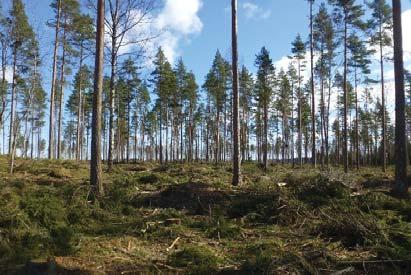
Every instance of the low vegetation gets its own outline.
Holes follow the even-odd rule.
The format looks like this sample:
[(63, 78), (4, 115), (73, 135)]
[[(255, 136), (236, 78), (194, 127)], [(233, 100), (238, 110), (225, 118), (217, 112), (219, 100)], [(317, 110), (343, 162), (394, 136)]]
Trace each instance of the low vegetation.
[(113, 172), (103, 174), (107, 195), (95, 203), (91, 203), (87, 164), (68, 161), (28, 161), (18, 160), (15, 175), (9, 176), (7, 172), (7, 160), (0, 158), (0, 273), (45, 271), (51, 268), (85, 274), (101, 271), (115, 273), (134, 271), (202, 274), (326, 274), (350, 272), (356, 274), (403, 274), (411, 271), (411, 200), (393, 198), (388, 191), (392, 180), (392, 171), (382, 174), (371, 168), (347, 175), (337, 169), (321, 172), (308, 167), (292, 170), (286, 165), (273, 164), (266, 173), (253, 163), (244, 163), (244, 184), (237, 188), (231, 188), (230, 165), (190, 164), (172, 164), (161, 167), (153, 163), (117, 164)]

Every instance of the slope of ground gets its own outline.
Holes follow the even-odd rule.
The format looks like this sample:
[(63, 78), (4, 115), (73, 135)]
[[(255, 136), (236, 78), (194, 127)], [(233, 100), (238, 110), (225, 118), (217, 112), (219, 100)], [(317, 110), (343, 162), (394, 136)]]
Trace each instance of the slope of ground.
[(95, 274), (183, 273), (192, 274), (401, 274), (411, 271), (411, 201), (392, 198), (388, 192), (392, 179), (392, 172), (383, 175), (377, 168), (368, 168), (346, 175), (337, 169), (325, 173), (310, 168), (294, 169), (287, 165), (272, 165), (266, 173), (251, 163), (244, 164), (244, 185), (235, 189), (230, 186), (230, 164), (171, 164), (163, 167), (153, 163), (118, 164), (112, 172), (104, 175), (107, 196), (93, 205), (89, 200), (88, 164), (68, 161), (37, 161), (19, 160), (14, 176), (7, 175), (7, 160), (0, 158), (0, 270), (4, 273), (28, 273)]

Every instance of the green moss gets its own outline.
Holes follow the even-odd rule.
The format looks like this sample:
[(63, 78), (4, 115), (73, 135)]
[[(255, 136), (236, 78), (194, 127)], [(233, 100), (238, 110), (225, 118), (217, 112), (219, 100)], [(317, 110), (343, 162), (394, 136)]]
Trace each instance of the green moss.
[(175, 267), (183, 267), (188, 269), (190, 274), (209, 274), (216, 273), (218, 269), (220, 259), (209, 249), (203, 246), (197, 245), (187, 245), (179, 251), (172, 253), (168, 258), (168, 264)]
[(218, 216), (210, 217), (205, 216), (202, 220), (197, 219), (191, 222), (190, 225), (193, 228), (200, 230), (205, 233), (206, 233), (208, 237), (222, 239), (222, 238), (233, 239), (237, 239), (241, 237), (242, 228), (231, 220), (227, 219), (222, 215)]
[(275, 242), (258, 242), (249, 245), (245, 247), (242, 258), (246, 259), (245, 260), (241, 267), (241, 272), (248, 274), (269, 274), (270, 267), (273, 261), (274, 255), (278, 255), (282, 253), (282, 244)]

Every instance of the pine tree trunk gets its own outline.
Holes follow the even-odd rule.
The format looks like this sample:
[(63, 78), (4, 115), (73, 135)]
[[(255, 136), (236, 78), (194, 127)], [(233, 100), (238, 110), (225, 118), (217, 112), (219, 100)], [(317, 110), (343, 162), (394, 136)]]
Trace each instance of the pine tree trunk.
[(345, 11), (344, 26), (344, 78), (343, 82), (344, 88), (343, 86), (344, 94), (344, 99), (343, 132), (343, 154), (344, 172), (348, 174), (348, 127), (347, 123), (348, 107), (348, 83), (347, 78), (348, 74), (347, 51), (348, 28), (347, 25), (347, 11)]
[(356, 166), (357, 170), (359, 170), (360, 160), (359, 138), (359, 115), (358, 100), (358, 96), (357, 77), (357, 73), (355, 68), (355, 117), (356, 115), (355, 122), (355, 142)]
[(57, 67), (57, 52), (59, 45), (59, 38), (60, 22), (61, 10), (62, 0), (58, 0), (57, 14), (55, 32), (55, 39), (53, 57), (52, 81), (51, 86), (50, 102), (49, 121), (49, 139), (48, 158), (52, 160), (55, 156), (54, 152), (55, 148), (54, 137), (55, 133), (54, 132), (54, 126), (55, 104), (55, 93), (56, 89)]
[(19, 126), (19, 122), (18, 120), (14, 122), (12, 132), (13, 137), (11, 147), (12, 145), (11, 151), (9, 167), (9, 173), (13, 175), (15, 163), (16, 150), (16, 148), (17, 140), (16, 142), (17, 133)]
[(302, 104), (301, 80), (301, 67), (300, 60), (298, 60), (298, 121), (299, 119), (298, 128), (298, 150), (299, 164), (301, 168), (303, 164), (302, 155), (302, 109)]
[(168, 102), (166, 102), (165, 107), (166, 108), (165, 113), (165, 163), (168, 163), (169, 157), (169, 146), (168, 142), (169, 138), (168, 137), (168, 133), (169, 117), (168, 108), (167, 106), (169, 105)]
[(218, 110), (216, 116), (216, 130), (215, 137), (215, 158), (214, 160), (216, 163), (219, 162), (220, 154), (220, 133), (219, 129), (220, 127), (219, 123), (220, 119), (220, 114), (219, 107), (217, 107)]
[[(6, 109), (7, 99), (6, 75), (7, 59), (7, 51), (6, 42), (2, 40), (2, 52), (1, 56), (2, 76), (2, 80), (0, 89), (1, 95), (1, 101), (0, 122), (0, 127), (4, 127), (4, 114)], [(4, 130), (3, 133), (4, 135)], [(4, 142), (3, 145), (4, 147)]]
[[(320, 120), (321, 128), (321, 168), (324, 169), (325, 161), (325, 107), (324, 88), (324, 81), (322, 73), (321, 75), (321, 101), (320, 106), (321, 104), (321, 111), (320, 109), (321, 115), (320, 113), (321, 122)], [(323, 52), (321, 55), (321, 58), (323, 58)]]
[(57, 148), (57, 159), (60, 159), (61, 155), (62, 145), (61, 134), (62, 136), (62, 118), (64, 98), (64, 85), (65, 67), (66, 47), (65, 42), (66, 44), (66, 31), (64, 28), (62, 42), (63, 46), (62, 59), (61, 69), (60, 82), (60, 89), (59, 104), (58, 123), (58, 127)]
[(79, 161), (81, 156), (80, 157), (81, 145), (80, 147), (81, 141), (81, 124), (82, 104), (83, 106), (82, 97), (82, 73), (83, 53), (83, 43), (81, 43), (80, 48), (80, 56), (79, 69), (78, 98), (78, 107), (77, 118), (76, 139), (76, 160)]
[(265, 103), (264, 109), (263, 128), (263, 140), (264, 138), (263, 145), (263, 166), (266, 171), (268, 168), (268, 105), (267, 107)]
[(379, 41), (380, 53), (380, 62), (381, 84), (381, 94), (382, 112), (381, 116), (382, 128), (382, 172), (386, 172), (387, 161), (386, 156), (387, 149), (386, 146), (387, 143), (386, 138), (386, 112), (385, 103), (384, 76), (384, 71), (383, 50), (383, 43), (381, 35), (382, 31), (382, 27), (380, 23)]
[(16, 80), (17, 54), (17, 50), (16, 45), (13, 49), (13, 66), (12, 79), (11, 100), (10, 104), (11, 104), (10, 116), (9, 135), (9, 141), (8, 154), (11, 155), (13, 154), (12, 149), (13, 149), (14, 135), (15, 113), (15, 109), (16, 89)]
[(162, 107), (160, 102), (160, 106), (159, 123), (159, 158), (160, 164), (163, 164), (163, 150), (162, 133), (162, 109), (161, 111)]
[(295, 146), (294, 142), (295, 138), (294, 113), (294, 80), (292, 83), (291, 92), (292, 90), (291, 99), (291, 138), (291, 152), (292, 164), (292, 168), (296, 167), (295, 166)]
[(314, 72), (314, 58), (313, 37), (313, 4), (314, 0), (309, 0), (310, 2), (310, 51), (311, 63), (310, 61), (311, 69), (311, 97), (312, 95), (311, 102), (311, 112), (312, 142), (312, 164), (315, 169), (316, 165), (316, 132), (315, 111), (315, 93)]
[(233, 81), (233, 116), (232, 114), (233, 122), (233, 154), (232, 158), (233, 162), (233, 174), (232, 183), (235, 187), (241, 183), (241, 172), (240, 167), (241, 163), (240, 156), (239, 128), (239, 91), (238, 62), (238, 56), (237, 33), (237, 0), (232, 0), (232, 59)]
[(130, 117), (131, 109), (130, 105), (131, 99), (130, 101), (131, 96), (130, 95), (130, 91), (128, 91), (127, 106), (127, 115), (126, 113), (127, 119), (127, 124), (126, 149), (126, 161), (128, 164), (130, 157), (130, 143), (131, 125), (131, 121)]
[(109, 133), (108, 144), (108, 170), (111, 171), (113, 164), (114, 159), (113, 155), (114, 145), (114, 130), (115, 132), (114, 123), (114, 117), (115, 99), (114, 101), (115, 95), (115, 87), (116, 69), (117, 63), (116, 54), (114, 53), (115, 49), (116, 41), (116, 32), (113, 28), (113, 34), (111, 44), (112, 42), (111, 48), (112, 46), (111, 52), (112, 50), (111, 57), (111, 70), (110, 83), (109, 106), (109, 124), (108, 129)]
[(97, 32), (96, 37), (96, 46), (95, 69), (94, 89), (93, 100), (92, 127), (91, 161), (90, 170), (90, 177), (91, 183), (97, 196), (104, 196), (104, 191), (102, 179), (101, 147), (102, 102), (103, 84), (103, 73), (104, 43), (104, 21), (105, 9), (104, 0), (98, 0)]
[(396, 104), (395, 117), (395, 179), (394, 192), (401, 196), (406, 196), (408, 192), (407, 173), (407, 167), (408, 163), (407, 156), (406, 128), (405, 119), (405, 108), (404, 75), (403, 53), (402, 42), (401, 7), (401, 0), (392, 0), (393, 11), (394, 57), (395, 81), (395, 102)]

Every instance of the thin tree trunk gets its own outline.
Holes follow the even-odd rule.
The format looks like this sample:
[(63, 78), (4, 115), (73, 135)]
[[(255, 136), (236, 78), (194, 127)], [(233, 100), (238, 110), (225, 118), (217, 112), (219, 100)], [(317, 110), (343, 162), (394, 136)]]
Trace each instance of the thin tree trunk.
[(311, 97), (312, 95), (311, 102), (311, 111), (312, 143), (312, 164), (315, 169), (316, 165), (316, 133), (315, 112), (315, 93), (314, 72), (314, 58), (313, 37), (313, 4), (314, 0), (309, 0), (310, 4), (310, 54), (311, 60), (310, 64), (311, 68)]
[(298, 60), (298, 117), (299, 121), (298, 126), (298, 150), (299, 164), (301, 168), (303, 164), (302, 157), (302, 104), (301, 99), (302, 101), (301, 94), (301, 67), (300, 60)]
[(14, 138), (14, 133), (13, 135), (15, 120), (15, 111), (16, 105), (15, 107), (16, 91), (16, 80), (17, 54), (17, 50), (16, 45), (13, 50), (13, 69), (12, 82), (11, 105), (10, 115), (9, 136), (9, 143), (8, 154), (11, 155), (12, 153), (13, 144)]
[(344, 78), (343, 82), (344, 88), (343, 86), (344, 92), (344, 111), (343, 120), (344, 118), (343, 125), (343, 152), (344, 172), (348, 174), (348, 127), (347, 123), (348, 105), (348, 85), (347, 76), (348, 72), (347, 53), (347, 37), (348, 33), (347, 18), (347, 11), (345, 11), (344, 26)]
[(66, 30), (64, 29), (62, 42), (63, 46), (62, 59), (61, 69), (60, 82), (60, 91), (59, 104), (60, 102), (58, 117), (58, 124), (57, 153), (57, 159), (60, 159), (61, 156), (62, 144), (61, 136), (62, 132), (62, 118), (64, 98), (64, 83), (65, 67), (66, 47), (65, 42), (66, 44)]
[(77, 118), (76, 139), (76, 160), (79, 161), (81, 156), (80, 157), (81, 145), (80, 147), (81, 141), (81, 124), (82, 104), (83, 106), (82, 97), (82, 73), (83, 53), (83, 42), (81, 42), (80, 48), (80, 52), (79, 73), (78, 94), (78, 109)]
[(386, 146), (387, 143), (386, 138), (386, 122), (385, 93), (384, 84), (385, 86), (384, 79), (384, 70), (383, 51), (383, 47), (381, 34), (382, 30), (381, 29), (382, 27), (380, 23), (379, 43), (380, 51), (380, 62), (381, 84), (381, 90), (382, 112), (381, 116), (382, 122), (382, 172), (386, 172), (387, 161), (386, 156), (387, 149)]
[(264, 139), (263, 144), (263, 163), (264, 169), (267, 169), (268, 167), (268, 108), (269, 107), (265, 106), (264, 107), (263, 113), (264, 112), (263, 124), (264, 129), (263, 130)]
[(355, 68), (355, 114), (356, 118), (355, 119), (355, 142), (356, 162), (356, 166), (357, 170), (359, 170), (360, 158), (359, 139), (359, 115), (358, 100), (358, 96), (357, 77), (357, 72)]
[[(110, 84), (109, 105), (109, 124), (108, 129), (109, 133), (108, 144), (108, 170), (111, 171), (113, 165), (113, 161), (114, 139), (114, 109), (115, 101), (114, 103), (115, 92), (115, 88), (116, 66), (116, 58), (114, 53), (112, 53), (111, 62), (111, 71)], [(112, 41), (112, 47), (114, 47), (115, 43), (115, 39), (113, 36)], [(111, 50), (114, 51), (114, 49)]]
[(232, 59), (233, 81), (233, 112), (232, 116), (233, 120), (233, 154), (232, 158), (233, 162), (233, 174), (232, 183), (235, 187), (241, 183), (241, 166), (240, 153), (239, 130), (239, 91), (238, 62), (238, 56), (237, 33), (237, 0), (232, 0)]
[(53, 57), (52, 83), (51, 84), (50, 104), (49, 121), (49, 139), (48, 158), (51, 159), (55, 158), (54, 151), (55, 147), (54, 140), (54, 130), (55, 96), (56, 87), (57, 69), (57, 52), (59, 44), (59, 40), (58, 38), (60, 27), (60, 22), (61, 10), (62, 0), (58, 0), (57, 15), (56, 22), (55, 35), (55, 39)]
[[(7, 50), (6, 41), (1, 41), (2, 47), (1, 65), (2, 67), (2, 80), (0, 89), (1, 95), (1, 101), (0, 122), (0, 127), (4, 127), (4, 114), (6, 109), (7, 99), (7, 88), (6, 77), (7, 57)], [(3, 141), (3, 145), (4, 147), (4, 143)], [(4, 135), (4, 130), (3, 133)], [(4, 149), (3, 152), (4, 154)]]

